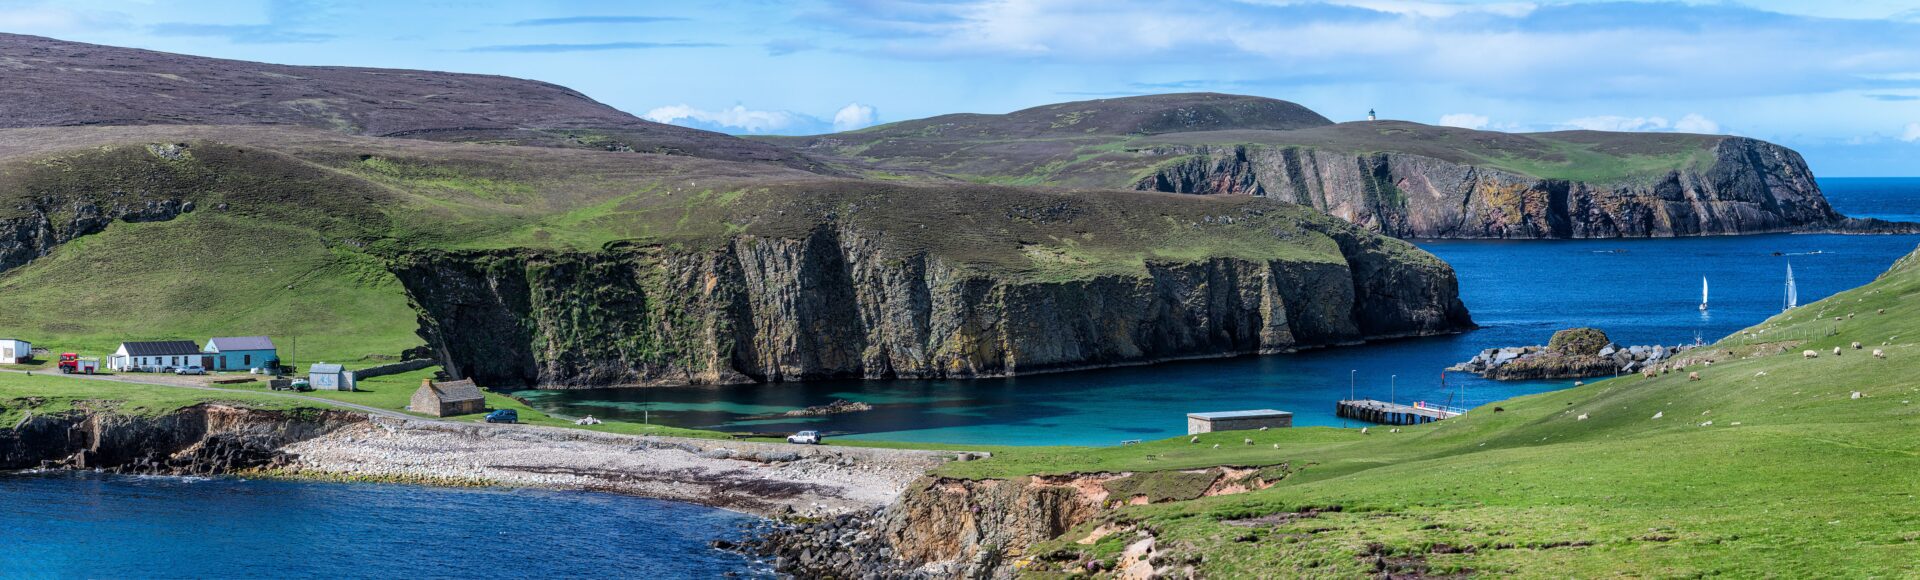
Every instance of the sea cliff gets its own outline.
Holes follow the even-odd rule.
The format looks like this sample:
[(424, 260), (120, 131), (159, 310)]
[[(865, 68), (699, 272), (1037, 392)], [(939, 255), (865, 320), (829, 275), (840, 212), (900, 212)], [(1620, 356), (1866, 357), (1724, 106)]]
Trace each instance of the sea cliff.
[(1510, 239), (1660, 237), (1811, 231), (1862, 233), (1913, 232), (1915, 225), (1847, 218), (1831, 209), (1801, 156), (1790, 149), (1754, 139), (1727, 137), (1712, 145), (1707, 163), (1680, 166), (1634, 179), (1595, 181), (1540, 178), (1508, 170), (1410, 153), (1390, 152), (1353, 153), (1310, 147), (1247, 145), (1173, 145), (1156, 148), (1151, 153), (1175, 157), (1133, 184), (1138, 189), (1186, 193), (1255, 195), (1273, 197), (1311, 206), (1383, 234), (1407, 238), (1506, 238)]
[(1450, 268), (1428, 256), (1341, 224), (1327, 229), (1341, 260), (1216, 258), (1147, 262), (1141, 272), (1048, 280), (991, 272), (925, 252), (896, 252), (875, 240), (884, 235), (847, 222), (828, 223), (793, 237), (739, 236), (713, 249), (695, 250), (656, 245), (614, 245), (597, 252), (486, 251), (412, 253), (395, 261), (393, 269), (421, 315), (421, 334), (452, 370), (491, 385), (585, 386), (775, 382), (833, 378), (950, 378), (993, 377), (1188, 358), (1279, 352), (1382, 338), (1447, 333), (1471, 327)]

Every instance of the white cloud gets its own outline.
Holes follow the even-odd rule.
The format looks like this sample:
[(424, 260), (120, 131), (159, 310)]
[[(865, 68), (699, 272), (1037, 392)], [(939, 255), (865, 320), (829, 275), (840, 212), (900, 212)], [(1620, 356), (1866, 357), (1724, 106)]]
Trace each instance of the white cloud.
[(1478, 130), (1486, 128), (1490, 123), (1490, 119), (1485, 116), (1468, 113), (1443, 114), (1439, 120), (1438, 125)]
[(1910, 142), (1920, 141), (1920, 122), (1915, 123), (1910, 123), (1905, 127), (1905, 131), (1901, 138), (1903, 141)]
[(876, 112), (873, 107), (857, 103), (850, 103), (838, 111), (833, 115), (832, 124), (835, 131), (848, 131), (867, 127), (876, 123)]
[(1689, 113), (1676, 122), (1673, 127), (1675, 131), (1685, 133), (1708, 134), (1719, 134), (1721, 130), (1719, 124), (1714, 121), (1696, 113)]
[(1636, 131), (1659, 131), (1667, 129), (1670, 124), (1667, 119), (1660, 117), (1593, 116), (1571, 119), (1561, 125), (1572, 128), (1599, 131), (1631, 132)]
[(755, 134), (775, 134), (809, 130), (822, 124), (818, 119), (789, 111), (767, 110), (753, 110), (740, 105), (715, 111), (679, 104), (651, 109), (641, 116), (650, 121), (728, 132)]

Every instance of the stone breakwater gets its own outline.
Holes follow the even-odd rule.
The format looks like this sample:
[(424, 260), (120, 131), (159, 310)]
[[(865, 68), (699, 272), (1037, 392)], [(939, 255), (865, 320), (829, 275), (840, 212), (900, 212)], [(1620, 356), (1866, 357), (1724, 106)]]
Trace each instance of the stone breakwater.
[(492, 485), (604, 491), (700, 504), (768, 516), (794, 515), (817, 517), (872, 509), (892, 503), (909, 484), (944, 461), (947, 454), (923, 451), (817, 446), (611, 434), (572, 429), (519, 425), (469, 424), (380, 418), (287, 446), (283, 451), (298, 458), (283, 470), (296, 476), (381, 481), (461, 481)]

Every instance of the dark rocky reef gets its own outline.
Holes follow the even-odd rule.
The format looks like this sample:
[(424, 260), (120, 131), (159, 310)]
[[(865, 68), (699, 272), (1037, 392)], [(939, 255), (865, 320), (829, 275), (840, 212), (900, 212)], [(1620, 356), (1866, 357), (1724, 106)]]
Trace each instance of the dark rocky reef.
[(1801, 156), (1788, 148), (1752, 139), (1726, 136), (1711, 146), (1711, 163), (1621, 183), (1594, 183), (1564, 179), (1545, 179), (1480, 165), (1403, 152), (1348, 153), (1312, 147), (1247, 145), (1168, 145), (1152, 152), (1177, 158), (1133, 184), (1137, 189), (1189, 193), (1269, 196), (1308, 205), (1380, 233), (1403, 238), (1506, 238), (1510, 239), (1660, 237), (1786, 232), (1901, 233), (1920, 232), (1920, 225), (1848, 218), (1835, 212), (1828, 204)]
[(202, 403), (158, 416), (129, 415), (108, 411), (76, 411), (28, 416), (9, 429), (0, 429), (0, 470), (39, 468), (99, 469), (119, 473), (167, 475), (214, 475), (254, 468), (285, 465), (293, 459), (278, 450), (290, 443), (317, 437), (345, 425), (365, 420), (364, 416), (344, 412), (315, 410), (271, 411)]
[(1191, 358), (1279, 352), (1375, 339), (1454, 332), (1472, 326), (1450, 268), (1417, 252), (1393, 252), (1386, 241), (1342, 225), (1328, 231), (1345, 263), (1217, 258), (1188, 262), (1149, 262), (1142, 274), (1045, 281), (985, 273), (924, 252), (896, 254), (853, 226), (825, 224), (795, 238), (740, 236), (713, 250), (695, 251), (655, 245), (615, 245), (601, 251), (565, 253), (518, 250), (412, 253), (396, 259), (392, 267), (421, 315), (421, 333), (450, 370), (492, 386), (531, 385), (557, 387), (774, 382), (835, 378), (946, 378), (991, 377)]
[(1471, 372), (1494, 380), (1533, 380), (1595, 377), (1634, 372), (1655, 365), (1691, 348), (1687, 346), (1639, 346), (1621, 347), (1610, 341), (1604, 332), (1590, 328), (1576, 328), (1555, 332), (1548, 345), (1498, 348), (1485, 350), (1470, 360), (1453, 366), (1449, 370)]

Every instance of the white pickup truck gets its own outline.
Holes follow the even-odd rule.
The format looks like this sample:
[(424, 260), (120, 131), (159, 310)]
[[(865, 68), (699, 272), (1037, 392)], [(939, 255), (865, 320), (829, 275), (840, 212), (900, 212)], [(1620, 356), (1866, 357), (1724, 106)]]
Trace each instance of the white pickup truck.
[(806, 430), (808, 431), (801, 431), (787, 437), (787, 442), (794, 444), (802, 444), (817, 445), (821, 443), (821, 436), (818, 431)]

